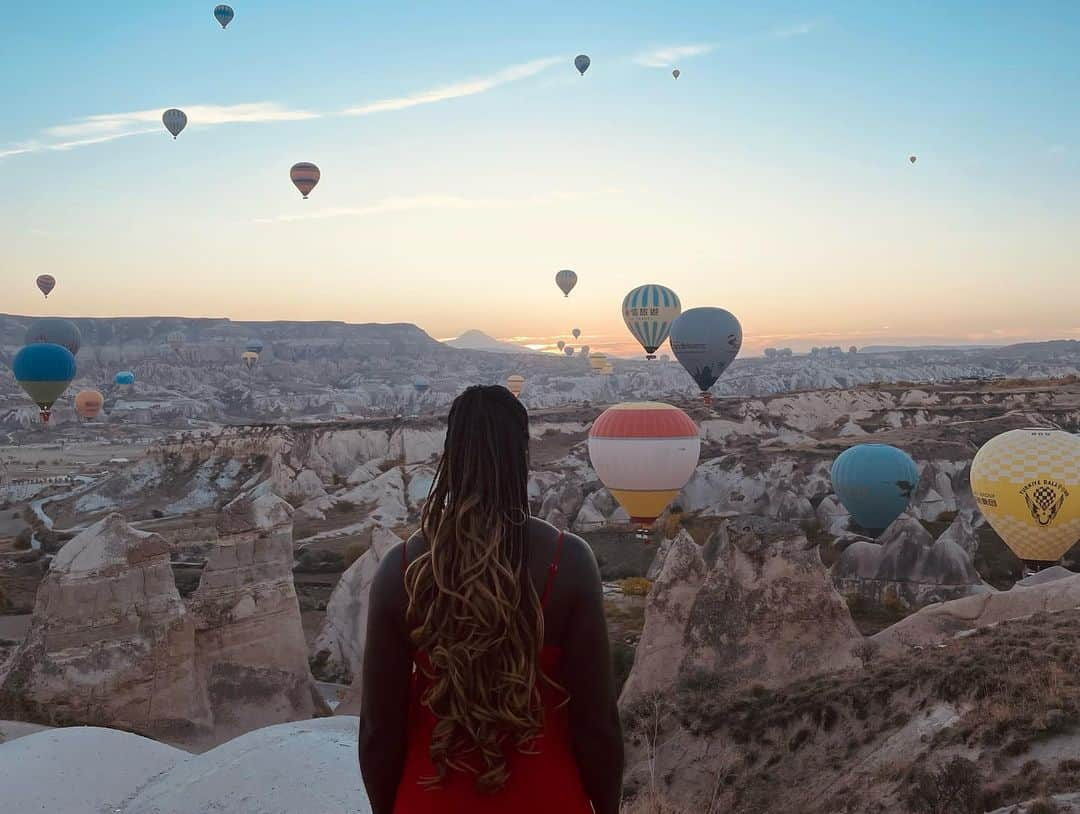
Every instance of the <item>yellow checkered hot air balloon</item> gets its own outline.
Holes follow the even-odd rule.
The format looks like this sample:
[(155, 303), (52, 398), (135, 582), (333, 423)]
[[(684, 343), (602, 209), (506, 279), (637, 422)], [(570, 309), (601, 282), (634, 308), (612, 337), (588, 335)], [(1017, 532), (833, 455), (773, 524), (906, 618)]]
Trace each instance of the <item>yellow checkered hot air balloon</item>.
[(1028, 563), (1054, 563), (1080, 539), (1080, 438), (1056, 429), (1032, 428), (1009, 431), (995, 437), (982, 446), (971, 465), (971, 487), (978, 506), (993, 528), (1018, 557)]

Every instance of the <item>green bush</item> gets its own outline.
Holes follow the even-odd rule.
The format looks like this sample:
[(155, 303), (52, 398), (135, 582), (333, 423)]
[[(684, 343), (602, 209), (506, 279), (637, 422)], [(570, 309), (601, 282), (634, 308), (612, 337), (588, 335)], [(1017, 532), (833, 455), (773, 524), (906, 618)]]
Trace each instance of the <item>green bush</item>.
[(14, 546), (15, 550), (29, 550), (32, 546), (33, 531), (29, 528), (23, 528), (18, 534), (15, 539)]

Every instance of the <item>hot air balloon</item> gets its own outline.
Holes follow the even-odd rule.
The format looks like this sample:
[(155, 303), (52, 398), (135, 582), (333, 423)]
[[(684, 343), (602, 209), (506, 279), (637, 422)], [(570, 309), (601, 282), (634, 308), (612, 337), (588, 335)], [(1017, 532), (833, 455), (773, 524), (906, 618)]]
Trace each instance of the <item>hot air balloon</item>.
[(590, 59), (586, 54), (581, 54), (576, 57), (575, 56), (574, 65), (582, 76), (589, 67), (591, 63)]
[(508, 377), (507, 382), (507, 387), (514, 396), (520, 398), (525, 380), (521, 375), (514, 374)]
[(135, 374), (131, 371), (119, 371), (114, 378), (114, 384), (122, 386), (130, 386), (134, 384), (135, 380)]
[(564, 294), (566, 298), (576, 285), (578, 280), (578, 276), (574, 271), (565, 269), (557, 272), (555, 280), (558, 287)]
[(672, 70), (672, 76), (677, 80), (682, 72), (677, 68)]
[(594, 423), (589, 433), (588, 446), (590, 461), (600, 480), (630, 516), (631, 520), (644, 528), (649, 527), (694, 474), (700, 452), (699, 428), (684, 412), (670, 405), (654, 402), (636, 402), (616, 405), (606, 410)]
[(163, 123), (166, 128), (173, 136), (175, 140), (179, 133), (183, 131), (187, 124), (188, 120), (186, 115), (182, 110), (176, 109), (168, 109), (163, 113), (162, 118)]
[(42, 292), (46, 299), (56, 285), (56, 280), (54, 276), (47, 274), (41, 274), (36, 279), (36, 284), (39, 290)]
[(558, 340), (556, 344), (559, 351), (563, 351), (566, 346), (566, 342), (563, 340)]
[(566, 345), (563, 350), (564, 354), (569, 357), (573, 356), (574, 352), (574, 348), (572, 346)]
[(624, 321), (630, 331), (641, 344), (646, 352), (646, 359), (655, 359), (655, 352), (667, 339), (673, 322), (681, 313), (681, 304), (677, 295), (671, 290), (661, 285), (647, 284), (636, 288), (629, 292), (623, 300), (622, 309)]
[(602, 376), (609, 376), (613, 374), (614, 370), (612, 362), (606, 362), (601, 371)]
[(252, 370), (259, 360), (259, 354), (252, 351), (244, 351), (241, 355), (241, 362), (249, 371)]
[(43, 343), (60, 345), (68, 349), (73, 355), (77, 355), (81, 347), (81, 333), (76, 325), (69, 320), (58, 318), (42, 318), (33, 321), (28, 327), (24, 339), (24, 345)]
[(104, 397), (98, 390), (83, 390), (76, 395), (75, 402), (75, 409), (79, 416), (85, 419), (92, 419), (98, 416), (102, 409), (104, 402)]
[(261, 340), (255, 339), (248, 342), (245, 347), (245, 350), (259, 354), (264, 350), (264, 344)]
[(586, 345), (581, 346), (579, 353), (583, 357), (588, 358), (590, 354), (590, 346)]
[(670, 345), (675, 356), (699, 386), (705, 403), (710, 405), (711, 399), (708, 391), (737, 355), (742, 345), (742, 329), (734, 315), (724, 309), (711, 307), (699, 307), (683, 312), (672, 324), (670, 332)]
[(24, 346), (15, 355), (12, 366), (15, 379), (39, 408), (42, 422), (48, 423), (52, 406), (68, 386), (76, 374), (76, 364), (74, 355), (66, 348), (55, 344), (38, 343)]
[(168, 334), (166, 340), (167, 344), (173, 351), (179, 355), (185, 343), (186, 339), (183, 333), (176, 331)]
[(424, 376), (418, 376), (414, 379), (413, 386), (416, 392), (420, 395), (422, 395), (430, 389), (430, 383)]
[(1034, 566), (1057, 561), (1071, 547), (1080, 540), (1080, 438), (1060, 430), (1040, 428), (1014, 430), (997, 435), (980, 448), (972, 464), (970, 478), (973, 495), (980, 510), (994, 529), (1019, 558)]
[(918, 484), (919, 477), (917, 466), (910, 456), (893, 446), (873, 443), (854, 446), (846, 450), (835, 459), (831, 469), (832, 486), (840, 501), (859, 525), (868, 530), (879, 531), (885, 529), (907, 508)]
[(600, 372), (608, 360), (605, 353), (595, 353), (590, 356), (589, 359), (590, 368), (595, 372)]
[(913, 155), (909, 155), (909, 161), (911, 164), (915, 164), (917, 160), (917, 156)]
[(214, 18), (218, 21), (222, 28), (225, 29), (233, 19), (235, 15), (233, 8), (228, 5), (222, 4), (215, 7), (213, 13)]
[(301, 162), (294, 165), (290, 171), (290, 177), (297, 189), (301, 192), (303, 199), (307, 199), (310, 193), (319, 182), (321, 177), (321, 173), (319, 169), (315, 164), (307, 162)]
[(581, 332), (582, 331), (578, 328), (573, 328), (571, 334), (572, 332), (572, 335), (575, 340), (580, 338)]

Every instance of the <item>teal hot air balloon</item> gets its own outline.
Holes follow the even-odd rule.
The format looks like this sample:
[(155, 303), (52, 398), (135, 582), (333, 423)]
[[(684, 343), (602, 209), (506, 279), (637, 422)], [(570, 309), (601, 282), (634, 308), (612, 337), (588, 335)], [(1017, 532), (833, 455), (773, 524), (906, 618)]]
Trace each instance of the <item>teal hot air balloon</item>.
[(48, 423), (53, 404), (61, 396), (75, 376), (77, 368), (74, 355), (66, 348), (56, 344), (46, 343), (27, 344), (18, 351), (13, 361), (12, 368), (16, 380), (39, 408), (42, 422)]
[(742, 328), (736, 317), (724, 309), (712, 307), (699, 307), (683, 312), (673, 323), (670, 330), (671, 349), (678, 360), (699, 386), (705, 403), (710, 405), (711, 399), (708, 391), (736, 357), (742, 345)]
[(245, 351), (254, 353), (261, 354), (264, 348), (264, 344), (261, 340), (255, 339), (248, 342), (245, 347)]
[(54, 344), (63, 346), (73, 354), (77, 355), (81, 347), (81, 333), (76, 325), (70, 320), (59, 318), (42, 318), (33, 321), (28, 327), (24, 339), (24, 344)]
[(664, 286), (653, 284), (639, 286), (629, 292), (623, 300), (622, 309), (624, 321), (630, 331), (645, 350), (647, 359), (654, 359), (656, 350), (667, 340), (673, 322), (681, 313), (681, 304), (677, 295), (670, 289)]
[(135, 381), (135, 374), (131, 371), (120, 371), (115, 375), (114, 382), (116, 385), (127, 386), (133, 385)]
[(414, 389), (418, 395), (422, 396), (424, 394), (430, 389), (430, 384), (429, 380), (422, 376), (417, 376), (414, 380), (413, 385)]
[(581, 54), (575, 57), (574, 64), (579, 73), (582, 75), (587, 71), (591, 63), (591, 59), (586, 54)]
[(853, 446), (839, 455), (832, 465), (831, 476), (834, 491), (843, 505), (859, 525), (867, 530), (878, 531), (885, 529), (907, 508), (918, 485), (919, 476), (916, 464), (908, 454), (893, 446), (874, 443)]
[(212, 13), (214, 17), (224, 30), (230, 23), (234, 18), (235, 12), (231, 6), (224, 4), (217, 5)]

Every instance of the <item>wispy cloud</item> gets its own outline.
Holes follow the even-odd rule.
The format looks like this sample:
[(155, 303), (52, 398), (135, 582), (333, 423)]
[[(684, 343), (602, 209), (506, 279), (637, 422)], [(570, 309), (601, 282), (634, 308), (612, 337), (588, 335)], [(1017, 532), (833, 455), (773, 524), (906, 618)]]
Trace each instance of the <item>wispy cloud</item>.
[(343, 114), (357, 116), (398, 110), (480, 94), (502, 85), (532, 77), (563, 61), (564, 57), (550, 57), (508, 67), (488, 76), (466, 80), (400, 97), (380, 100), (367, 104), (346, 109)]
[(710, 53), (719, 46), (715, 43), (690, 44), (660, 47), (637, 54), (633, 61), (637, 64), (645, 67), (660, 68), (673, 67), (678, 62), (690, 58)]
[(332, 207), (304, 213), (284, 214), (273, 217), (256, 219), (252, 222), (263, 224), (328, 219), (346, 217), (360, 217), (417, 210), (465, 210), (547, 205), (571, 199), (575, 195), (555, 193), (546, 195), (516, 199), (498, 198), (475, 198), (453, 195), (430, 194), (411, 196), (393, 196), (369, 205), (357, 207)]
[(810, 34), (820, 27), (820, 21), (816, 20), (811, 20), (787, 26), (780, 27), (775, 29), (771, 32), (774, 37), (781, 38), (788, 38)]
[(145, 128), (136, 130), (116, 132), (101, 136), (57, 142), (46, 142), (36, 141), (26, 142), (4, 150), (0, 150), (0, 159), (11, 156), (33, 153), (52, 151), (68, 151), (79, 147), (93, 145), (131, 136), (140, 135), (159, 132), (159, 128)]
[[(189, 127), (213, 126), (234, 123), (249, 123), (295, 121), (319, 118), (322, 114), (304, 110), (293, 110), (272, 102), (258, 102), (232, 105), (189, 105), (180, 107), (188, 115)], [(135, 125), (160, 124), (163, 108), (88, 116), (76, 122), (47, 128), (45, 134), (56, 137), (71, 137), (105, 135), (123, 131)]]

